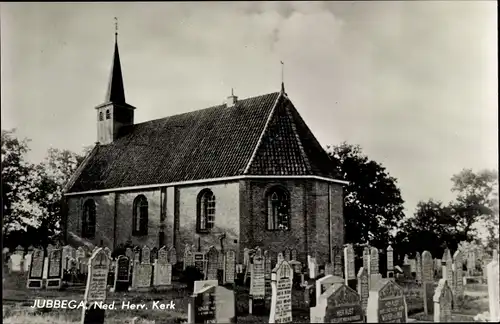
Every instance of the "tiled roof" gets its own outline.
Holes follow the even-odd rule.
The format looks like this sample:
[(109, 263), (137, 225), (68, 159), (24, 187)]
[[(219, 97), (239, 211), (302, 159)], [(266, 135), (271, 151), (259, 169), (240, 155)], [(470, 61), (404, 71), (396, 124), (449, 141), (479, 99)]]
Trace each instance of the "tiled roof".
[(279, 93), (271, 93), (266, 95), (240, 100), (232, 107), (222, 105), (164, 118), (134, 125), (125, 128), (119, 138), (107, 145), (97, 145), (69, 185), (69, 192), (78, 192), (196, 180), (219, 178), (246, 174), (255, 175), (315, 175), (334, 178), (329, 158), (298, 114), (290, 100)]

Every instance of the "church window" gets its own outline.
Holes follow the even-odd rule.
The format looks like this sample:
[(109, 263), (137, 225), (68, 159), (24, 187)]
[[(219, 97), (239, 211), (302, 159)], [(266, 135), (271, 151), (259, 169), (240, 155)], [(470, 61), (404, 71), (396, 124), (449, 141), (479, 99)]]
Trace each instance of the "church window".
[(135, 198), (133, 205), (133, 232), (132, 230), (134, 236), (138, 236), (147, 235), (148, 229), (148, 203), (147, 199), (144, 195), (140, 195)]
[(109, 110), (110, 109), (106, 110), (106, 119), (110, 119), (110, 111)]
[(95, 237), (96, 223), (96, 206), (94, 200), (90, 199), (85, 202), (83, 207), (82, 224), (82, 238), (92, 239)]
[(267, 195), (267, 230), (274, 231), (283, 231), (290, 230), (291, 225), (290, 222), (290, 200), (289, 195), (287, 191), (279, 187), (275, 187), (270, 190)]
[(211, 190), (205, 189), (198, 194), (197, 209), (197, 232), (208, 232), (214, 227), (215, 221), (215, 210), (216, 198)]
[(101, 112), (103, 111), (99, 112), (99, 121), (103, 121), (103, 112)]

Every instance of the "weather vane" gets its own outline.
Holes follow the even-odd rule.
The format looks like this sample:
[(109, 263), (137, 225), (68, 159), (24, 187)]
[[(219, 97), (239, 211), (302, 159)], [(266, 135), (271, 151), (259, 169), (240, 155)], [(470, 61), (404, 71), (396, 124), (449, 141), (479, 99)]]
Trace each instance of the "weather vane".
[(115, 23), (115, 39), (117, 38), (118, 34), (118, 18), (116, 17), (114, 17)]

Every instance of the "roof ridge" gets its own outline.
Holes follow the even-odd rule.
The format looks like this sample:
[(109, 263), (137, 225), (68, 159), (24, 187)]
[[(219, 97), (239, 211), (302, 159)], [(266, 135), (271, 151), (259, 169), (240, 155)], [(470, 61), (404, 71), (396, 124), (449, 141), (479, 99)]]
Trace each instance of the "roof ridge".
[[(269, 127), (270, 122), (276, 111), (276, 108), (279, 102), (283, 95), (283, 92), (280, 91), (270, 112), (266, 122), (264, 126), (260, 136), (255, 146), (251, 156), (247, 164), (243, 173), (243, 175), (248, 174), (250, 167), (254, 160), (259, 148), (262, 144), (262, 141)], [(273, 94), (277, 92), (272, 93)]]
[[(296, 110), (292, 103), (291, 107), (287, 106), (285, 106), (286, 113), (291, 122), (291, 128), (295, 135), (299, 149), (303, 157), (306, 166), (306, 170), (308, 173), (312, 173), (311, 163), (310, 162), (309, 157), (306, 153), (303, 146), (302, 142), (298, 133), (297, 128), (296, 122), (294, 117), (291, 113), (289, 109), (293, 109)], [(298, 111), (295, 112), (298, 114)]]
[[(188, 114), (194, 113), (195, 112), (204, 111), (210, 109), (220, 108), (226, 105), (224, 104), (218, 104), (220, 105), (216, 105), (203, 108), (191, 111), (185, 112), (158, 118), (131, 125), (132, 127), (140, 125), (144, 125), (149, 123), (156, 122), (170, 118), (175, 117), (182, 116)], [(268, 93), (251, 97), (243, 98), (245, 99), (239, 99), (238, 102), (255, 99), (266, 96), (275, 95), (273, 94), (278, 94), (281, 92), (276, 91), (274, 92)], [(229, 109), (233, 109), (235, 107), (226, 107)]]
[(81, 163), (76, 169), (75, 171), (63, 188), (63, 193), (69, 191), (74, 184), (78, 179), (83, 171), (90, 160), (91, 157), (95, 155), (98, 149), (99, 145), (100, 144), (96, 144), (93, 148), (87, 155)]

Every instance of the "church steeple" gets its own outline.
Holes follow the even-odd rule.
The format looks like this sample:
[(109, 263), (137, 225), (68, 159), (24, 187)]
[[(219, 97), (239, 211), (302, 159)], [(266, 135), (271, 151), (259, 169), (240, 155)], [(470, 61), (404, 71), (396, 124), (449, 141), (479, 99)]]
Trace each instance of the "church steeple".
[(115, 36), (113, 60), (108, 86), (104, 103), (96, 107), (97, 113), (97, 141), (103, 145), (110, 144), (124, 134), (126, 127), (134, 124), (134, 107), (126, 103), (120, 59), (119, 55), (117, 38), (118, 32), (117, 20), (115, 17)]
[(105, 102), (121, 103), (125, 103), (125, 97), (123, 81), (121, 66), (118, 47), (118, 40), (117, 42), (118, 34), (118, 27), (117, 22), (115, 17), (115, 40), (113, 60), (108, 87), (107, 94), (106, 92)]

